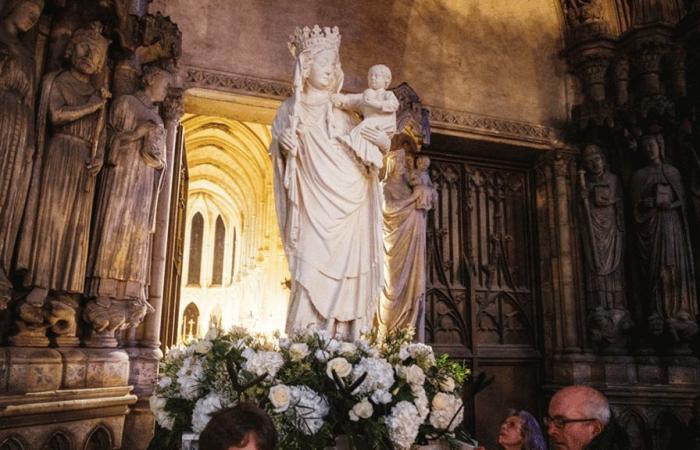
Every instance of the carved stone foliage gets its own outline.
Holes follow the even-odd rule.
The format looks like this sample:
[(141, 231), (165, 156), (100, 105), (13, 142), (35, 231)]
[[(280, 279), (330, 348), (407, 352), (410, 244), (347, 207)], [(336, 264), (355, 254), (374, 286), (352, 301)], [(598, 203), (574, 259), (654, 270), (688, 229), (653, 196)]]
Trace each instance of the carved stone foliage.
[(535, 301), (532, 284), (531, 203), (531, 192), (528, 172), (524, 170), (496, 168), (450, 161), (432, 156), (431, 177), (439, 195), (439, 201), (429, 226), (428, 244), (429, 272), (427, 302), (427, 340), (437, 344), (461, 348), (463, 352), (471, 351), (475, 346), (510, 345), (535, 348)]

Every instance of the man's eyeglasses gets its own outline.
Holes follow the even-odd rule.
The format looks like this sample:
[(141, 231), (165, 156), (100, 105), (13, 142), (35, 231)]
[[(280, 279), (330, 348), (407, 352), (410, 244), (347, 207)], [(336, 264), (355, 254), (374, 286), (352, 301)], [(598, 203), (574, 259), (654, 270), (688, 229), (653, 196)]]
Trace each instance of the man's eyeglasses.
[(597, 420), (599, 419), (594, 418), (570, 419), (561, 417), (557, 417), (551, 418), (553, 417), (546, 416), (543, 420), (545, 427), (548, 427), (553, 424), (556, 428), (563, 429), (567, 424), (571, 423), (588, 422)]

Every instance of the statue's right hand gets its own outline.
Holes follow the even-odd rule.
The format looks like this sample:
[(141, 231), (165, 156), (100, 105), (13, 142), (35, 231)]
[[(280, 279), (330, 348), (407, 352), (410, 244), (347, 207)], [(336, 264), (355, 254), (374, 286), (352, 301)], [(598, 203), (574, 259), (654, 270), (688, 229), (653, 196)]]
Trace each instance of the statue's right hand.
[(298, 143), (298, 140), (295, 134), (291, 128), (289, 128), (284, 131), (280, 137), (280, 144), (283, 150), (288, 154), (292, 156), (296, 156), (296, 152)]
[(107, 103), (107, 99), (102, 97), (103, 96), (99, 95), (93, 94), (90, 99), (89, 98), (88, 105), (94, 111), (92, 112), (97, 111), (105, 107)]

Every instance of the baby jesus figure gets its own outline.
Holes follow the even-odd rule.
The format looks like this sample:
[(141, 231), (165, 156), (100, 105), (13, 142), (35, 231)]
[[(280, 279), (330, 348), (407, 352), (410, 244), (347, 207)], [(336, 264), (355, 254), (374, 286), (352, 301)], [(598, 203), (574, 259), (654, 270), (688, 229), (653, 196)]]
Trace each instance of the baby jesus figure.
[[(427, 173), (423, 173), (419, 168), (408, 173), (407, 180), (409, 185), (412, 189), (412, 198), (415, 199), (415, 205), (416, 209), (431, 210), (435, 207), (438, 195), (436, 190), (432, 185), (432, 183)], [(424, 174), (427, 178), (427, 183), (423, 176)]]
[(337, 107), (361, 113), (363, 117), (363, 121), (346, 135), (337, 138), (352, 149), (365, 165), (374, 166), (379, 170), (383, 165), (383, 153), (377, 146), (362, 137), (361, 130), (368, 127), (374, 127), (386, 132), (391, 139), (396, 130), (396, 113), (399, 107), (399, 103), (396, 97), (392, 92), (387, 90), (392, 78), (391, 71), (387, 66), (379, 64), (371, 67), (368, 73), (368, 88), (361, 94), (334, 94), (331, 98), (333, 104)]

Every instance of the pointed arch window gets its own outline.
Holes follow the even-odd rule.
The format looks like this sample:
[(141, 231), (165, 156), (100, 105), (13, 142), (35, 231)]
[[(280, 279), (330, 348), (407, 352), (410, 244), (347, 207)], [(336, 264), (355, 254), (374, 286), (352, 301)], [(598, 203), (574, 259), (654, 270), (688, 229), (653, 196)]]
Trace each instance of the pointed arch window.
[(234, 226), (232, 235), (231, 266), (231, 281), (233, 282), (235, 276), (236, 262), (237, 239), (237, 230)]
[(181, 338), (182, 342), (188, 342), (195, 338), (197, 338), (199, 334), (199, 319), (200, 313), (196, 304), (191, 302), (186, 307), (184, 311), (183, 316)]
[(191, 223), (189, 265), (187, 283), (189, 285), (199, 286), (201, 282), (201, 271), (204, 223), (202, 215), (198, 212), (193, 217)]
[(218, 216), (215, 224), (215, 241), (213, 256), (213, 262), (212, 285), (217, 286), (221, 286), (223, 281), (224, 249), (225, 251), (225, 236), (226, 232), (225, 225), (221, 216)]

